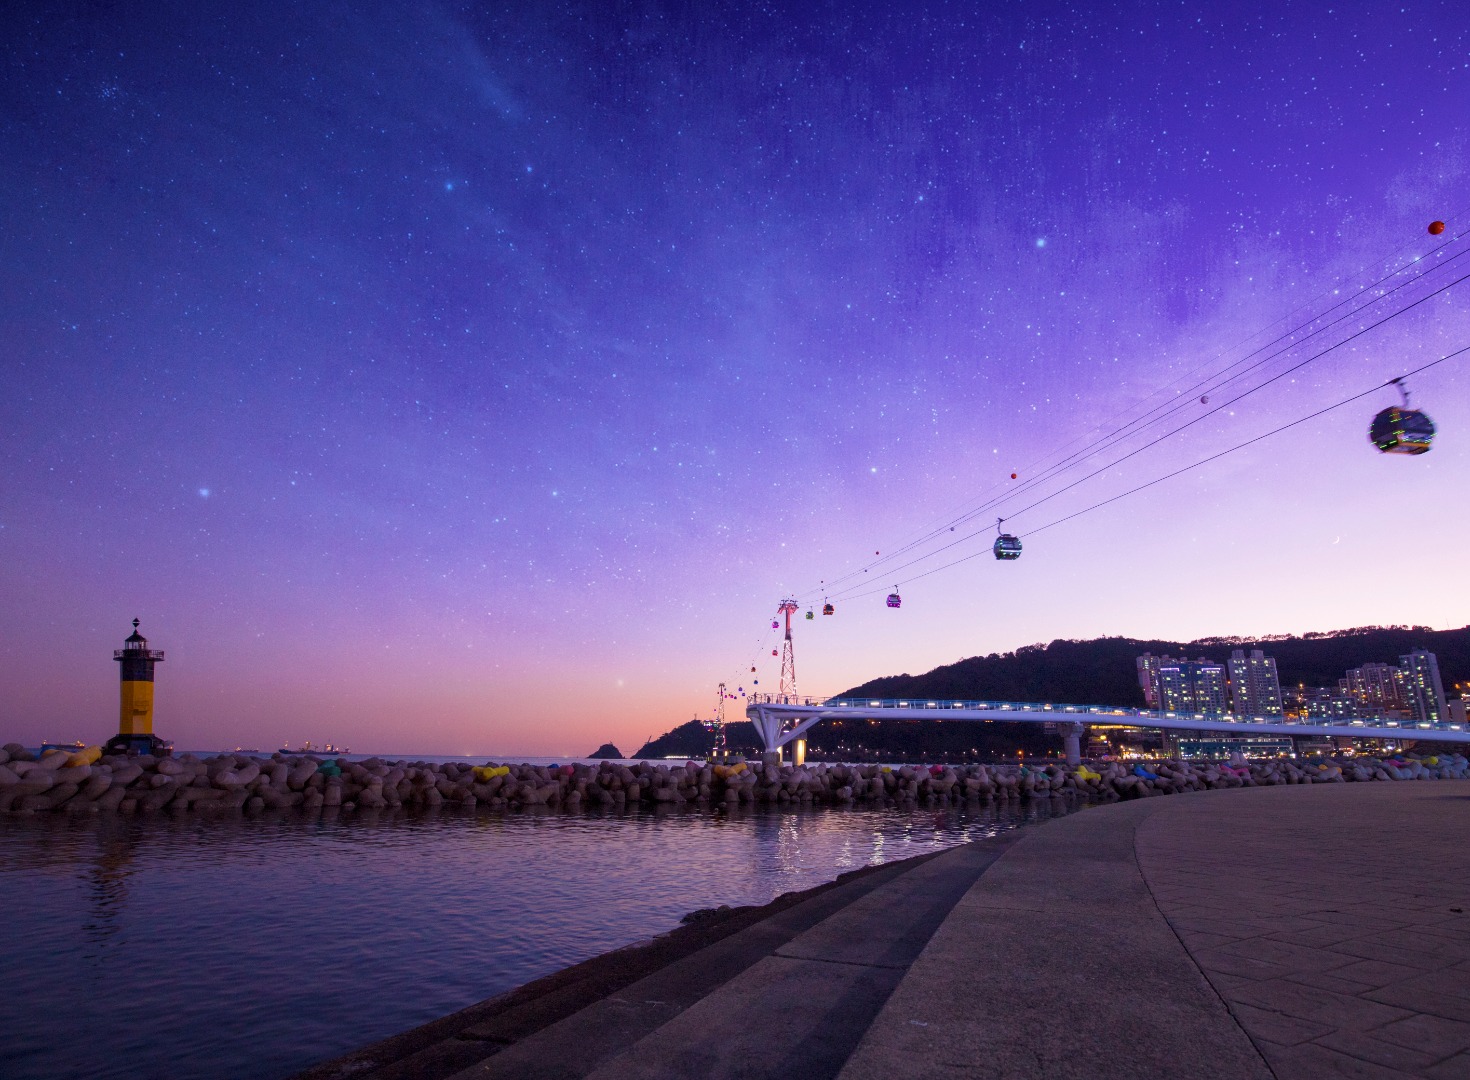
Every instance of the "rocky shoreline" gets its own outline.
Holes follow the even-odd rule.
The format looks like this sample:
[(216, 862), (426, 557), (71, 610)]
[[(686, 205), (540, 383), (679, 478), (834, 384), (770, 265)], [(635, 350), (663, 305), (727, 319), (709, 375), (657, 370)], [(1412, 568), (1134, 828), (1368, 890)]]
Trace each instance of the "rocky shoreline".
[(839, 806), (1065, 798), (1116, 800), (1212, 789), (1290, 784), (1470, 779), (1470, 763), (1463, 754), (1333, 757), (1226, 764), (1169, 760), (1145, 763), (1032, 764), (901, 766), (819, 764), (800, 767), (775, 762), (592, 764), (549, 766), (332, 759), (307, 756), (223, 754), (207, 757), (104, 756), (98, 746), (79, 751), (51, 750), (39, 756), (12, 742), (0, 750), (0, 812), (12, 814), (234, 810), (245, 813), (292, 808), (309, 811), (411, 807), (613, 809), (637, 806), (818, 804)]

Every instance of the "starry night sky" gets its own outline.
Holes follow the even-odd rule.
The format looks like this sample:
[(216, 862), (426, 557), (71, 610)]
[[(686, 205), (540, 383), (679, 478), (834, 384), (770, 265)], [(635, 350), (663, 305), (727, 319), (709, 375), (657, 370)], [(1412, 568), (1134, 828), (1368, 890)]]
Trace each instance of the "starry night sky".
[[(1379, 456), (1364, 435), (1390, 389), (1029, 539), (1018, 563), (983, 558), (910, 582), (931, 566), (989, 547), (992, 518), (1033, 500), (1036, 463), (1191, 385), (1188, 372), (1222, 367), (1419, 255), (1449, 283), (1470, 222), (1470, 14), (1446, 3), (1201, 3), (383, 4), (11, 3), (0, 12), (0, 340), (4, 368), (0, 553), (5, 740), (102, 739), (116, 730), (116, 669), (109, 659), (135, 618), (168, 660), (159, 668), (157, 730), (183, 748), (330, 740), (385, 753), (583, 754), (609, 738), (625, 750), (713, 705), (717, 681), (775, 690), (770, 617), (786, 591), (819, 606), (823, 581), (856, 570), (862, 587), (797, 633), (800, 689), (813, 693), (1056, 637), (1291, 633), (1377, 623), (1466, 624), (1470, 357), (1441, 364), (1409, 384), (1442, 433), (1428, 456)], [(1470, 344), (1470, 281), (1428, 300), (1231, 407), (1119, 465), (1010, 522), (1020, 534)], [(945, 538), (978, 537), (906, 571), (863, 565), (1011, 483), (1019, 499)], [(1430, 290), (1414, 284), (1373, 310), (1381, 316)], [(901, 611), (868, 593), (905, 581)], [(1329, 344), (1372, 321), (1365, 315), (1318, 339)]]

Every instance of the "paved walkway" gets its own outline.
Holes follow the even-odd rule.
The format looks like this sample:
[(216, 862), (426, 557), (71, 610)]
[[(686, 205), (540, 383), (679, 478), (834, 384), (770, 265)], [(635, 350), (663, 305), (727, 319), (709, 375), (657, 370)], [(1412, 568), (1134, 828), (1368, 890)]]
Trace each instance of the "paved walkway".
[(1470, 783), (1399, 782), (1207, 792), (1091, 808), (1004, 838), (878, 869), (703, 929), (687, 928), (642, 950), (611, 954), (305, 1074), (312, 1077), (422, 1078), (739, 1078), (1046, 1077), (1052, 1080), (1190, 1076), (1290, 1080), (1326, 1077), (1470, 1078)]
[(1397, 1077), (1470, 1078), (1470, 793), (1462, 782), (1403, 783), (1272, 788), (1219, 809), (1205, 799), (1188, 799), (1145, 822), (1138, 836), (1138, 860), (1161, 912), (1278, 1077)]

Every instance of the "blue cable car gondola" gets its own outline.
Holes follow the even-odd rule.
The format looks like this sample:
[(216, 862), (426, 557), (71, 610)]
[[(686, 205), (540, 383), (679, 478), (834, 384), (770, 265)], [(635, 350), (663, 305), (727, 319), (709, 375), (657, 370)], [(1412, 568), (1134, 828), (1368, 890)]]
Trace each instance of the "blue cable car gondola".
[(901, 597), (897, 591), (897, 587), (895, 587), (895, 591), (887, 595), (886, 603), (889, 608), (899, 608), (901, 605)]
[(813, 610), (807, 610), (805, 614), (806, 620), (813, 620), (815, 616)]
[(1374, 418), (1370, 426), (1370, 439), (1381, 452), (1417, 455), (1428, 452), (1435, 434), (1435, 425), (1425, 413), (1409, 408), (1409, 394), (1401, 379), (1393, 379), (1392, 383), (1398, 387), (1403, 399), (1402, 407), (1389, 407), (1379, 412)]
[(998, 535), (992, 546), (994, 557), (998, 560), (1012, 561), (1019, 558), (1022, 551), (1022, 545), (1019, 537), (999, 531), (1004, 518), (998, 518), (996, 525)]

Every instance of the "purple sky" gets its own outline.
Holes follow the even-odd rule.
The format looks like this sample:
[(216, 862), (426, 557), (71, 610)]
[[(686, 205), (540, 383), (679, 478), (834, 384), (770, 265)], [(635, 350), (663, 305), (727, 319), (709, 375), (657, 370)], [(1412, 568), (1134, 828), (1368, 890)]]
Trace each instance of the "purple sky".
[[(1470, 356), (1423, 372), (1410, 386), (1442, 431), (1428, 456), (1380, 456), (1365, 439), (1369, 417), (1396, 399), (1387, 389), (1248, 449), (1031, 537), (1016, 564), (983, 557), (915, 581), (916, 574), (989, 545), (988, 522), (1107, 462), (1107, 454), (1032, 492), (1046, 456), (1117, 425), (1114, 418), (1197, 368), (1217, 370), (1401, 265), (1403, 289), (1264, 364), (1258, 382), (1387, 315), (1392, 319), (1227, 409), (1181, 409), (1196, 425), (1011, 521), (1026, 532), (1470, 344), (1470, 281), (1407, 308), (1470, 269), (1466, 251), (1470, 20), (1461, 1), (1413, 3), (1124, 4), (632, 5), (392, 5), (300, 4), (6, 5), (0, 13), (0, 394), (3, 740), (102, 739), (116, 730), (115, 649), (134, 618), (169, 659), (159, 668), (157, 730), (184, 748), (330, 740), (384, 753), (580, 754), (609, 739), (625, 750), (713, 705), (716, 682), (775, 689), (770, 616), (786, 590), (820, 605), (820, 582), (858, 569), (864, 592), (907, 581), (897, 613), (878, 594), (839, 598), (837, 616), (798, 625), (799, 688), (813, 693), (1056, 637), (1265, 634), (1383, 623), (1466, 624)], [(859, 568), (1008, 484), (1017, 497), (951, 537), (980, 536), (906, 571)]]

